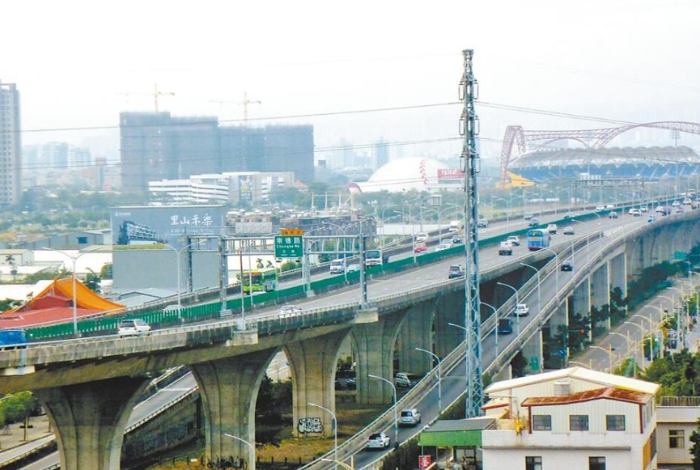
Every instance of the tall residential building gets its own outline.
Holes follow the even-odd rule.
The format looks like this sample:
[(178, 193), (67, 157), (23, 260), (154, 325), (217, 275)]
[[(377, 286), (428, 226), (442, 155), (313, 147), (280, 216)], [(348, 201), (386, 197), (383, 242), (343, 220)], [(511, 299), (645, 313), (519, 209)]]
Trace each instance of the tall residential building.
[(374, 144), (373, 153), (373, 159), (372, 166), (375, 171), (377, 170), (389, 162), (389, 144), (381, 138), (380, 140)]
[(21, 192), (21, 136), (20, 113), (20, 96), (15, 84), (4, 84), (0, 83), (0, 206), (13, 205), (19, 203)]
[(173, 117), (168, 113), (139, 113), (125, 112), (120, 114), (122, 190), (126, 193), (147, 194), (149, 181), (179, 180), (206, 173), (245, 172), (294, 172), (295, 178), (308, 184), (313, 181), (314, 168), (313, 126), (307, 125), (286, 126), (282, 125), (260, 128), (238, 127), (219, 127), (217, 117)]

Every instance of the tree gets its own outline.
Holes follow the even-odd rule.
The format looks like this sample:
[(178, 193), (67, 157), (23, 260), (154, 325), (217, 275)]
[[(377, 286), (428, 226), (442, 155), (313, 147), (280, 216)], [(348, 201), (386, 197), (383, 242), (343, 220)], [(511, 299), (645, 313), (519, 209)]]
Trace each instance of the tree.
[(90, 272), (87, 275), (84, 283), (88, 288), (97, 293), (101, 292), (100, 291), (100, 287), (101, 279), (99, 275), (98, 275), (88, 268)]
[(103, 265), (100, 271), (100, 278), (103, 279), (112, 279), (113, 277), (113, 267), (112, 263), (105, 263), (107, 264)]
[(700, 418), (696, 421), (697, 426), (696, 430), (693, 431), (690, 436), (690, 440), (692, 443), (690, 450), (692, 465), (694, 470), (700, 470)]

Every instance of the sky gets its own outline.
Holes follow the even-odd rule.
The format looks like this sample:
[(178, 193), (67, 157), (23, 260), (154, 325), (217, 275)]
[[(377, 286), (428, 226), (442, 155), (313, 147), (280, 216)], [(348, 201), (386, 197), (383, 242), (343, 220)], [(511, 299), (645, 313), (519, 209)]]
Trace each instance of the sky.
[[(113, 157), (118, 156), (118, 124), (120, 111), (154, 111), (154, 86), (160, 90), (159, 109), (180, 116), (201, 115), (218, 116), (226, 124), (242, 124), (244, 108), (241, 104), (247, 92), (249, 125), (313, 123), (318, 158), (338, 147), (343, 139), (360, 149), (380, 139), (392, 143), (392, 156), (440, 156), (460, 154), (458, 84), (464, 70), (462, 49), (474, 49), (474, 74), (479, 83), (478, 111), (481, 123), (482, 153), (485, 158), (498, 158), (506, 126), (521, 125), (526, 129), (579, 129), (615, 126), (595, 119), (638, 123), (671, 120), (700, 122), (700, 36), (697, 32), (700, 4), (695, 0), (544, 0), (378, 1), (331, 2), (327, 1), (132, 1), (41, 0), (5, 3), (2, 8), (0, 82), (17, 84), (21, 94), (24, 145), (63, 140)], [(669, 132), (638, 131), (620, 138), (619, 144), (673, 145)], [(698, 146), (698, 139), (684, 134), (679, 143)], [(566, 118), (552, 113), (564, 113), (588, 119)]]

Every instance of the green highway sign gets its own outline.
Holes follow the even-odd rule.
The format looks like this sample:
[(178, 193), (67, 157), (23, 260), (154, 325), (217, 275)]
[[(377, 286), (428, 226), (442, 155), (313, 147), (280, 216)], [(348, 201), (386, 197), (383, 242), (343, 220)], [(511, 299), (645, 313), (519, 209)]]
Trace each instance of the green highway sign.
[(291, 236), (281, 235), (279, 236), (275, 236), (275, 258), (301, 258), (303, 254), (303, 236)]

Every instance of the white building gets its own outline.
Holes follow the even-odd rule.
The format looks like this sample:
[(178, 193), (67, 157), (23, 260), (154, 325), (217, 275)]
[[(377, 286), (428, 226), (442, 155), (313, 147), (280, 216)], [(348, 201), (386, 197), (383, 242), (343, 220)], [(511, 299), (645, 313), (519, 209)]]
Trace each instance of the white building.
[(536, 470), (649, 470), (657, 468), (655, 396), (660, 385), (581, 368), (570, 368), (561, 370), (494, 383), (485, 390), (490, 399), (484, 407), (486, 415), (495, 418), (495, 428), (482, 430), (482, 450), (483, 468), (490, 470), (511, 470), (515, 469)]
[(273, 192), (280, 189), (292, 187), (294, 183), (294, 172), (227, 172), (226, 173), (193, 175), (186, 179), (153, 181), (149, 182), (149, 193), (153, 201), (183, 203), (184, 204), (231, 203), (248, 202), (255, 204), (269, 200)]
[(700, 397), (662, 397), (657, 410), (657, 432), (658, 462), (659, 468), (674, 470), (693, 470), (690, 452), (691, 445), (690, 436), (698, 427), (698, 418), (700, 418)]

